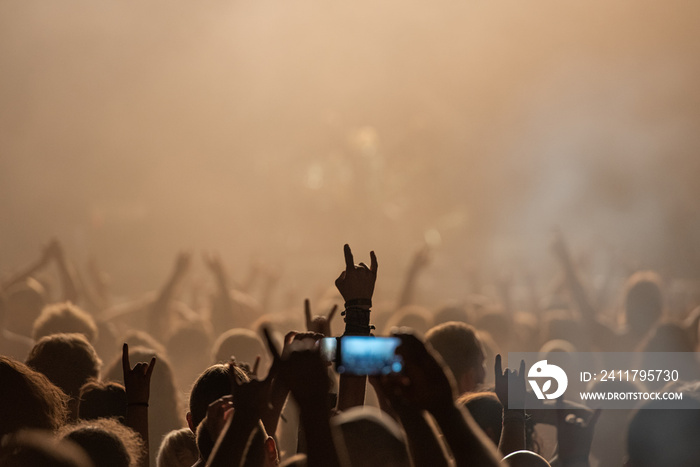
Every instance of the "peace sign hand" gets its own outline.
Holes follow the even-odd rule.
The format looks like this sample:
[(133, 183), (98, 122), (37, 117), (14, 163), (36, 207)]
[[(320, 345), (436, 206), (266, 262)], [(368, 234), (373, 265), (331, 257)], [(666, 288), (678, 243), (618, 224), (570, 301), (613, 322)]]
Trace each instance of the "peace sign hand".
[(132, 370), (129, 360), (128, 344), (124, 343), (123, 348), (122, 362), (123, 368), (124, 383), (127, 396), (127, 403), (131, 405), (136, 404), (148, 404), (150, 393), (150, 381), (156, 361), (155, 355), (148, 364), (141, 362), (137, 363)]

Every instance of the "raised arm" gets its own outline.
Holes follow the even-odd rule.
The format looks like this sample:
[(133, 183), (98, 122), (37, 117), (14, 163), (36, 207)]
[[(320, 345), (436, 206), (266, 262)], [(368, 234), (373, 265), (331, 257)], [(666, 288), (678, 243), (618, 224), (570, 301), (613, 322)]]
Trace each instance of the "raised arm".
[(184, 278), (190, 267), (191, 261), (191, 255), (182, 251), (177, 257), (175, 265), (168, 279), (159, 292), (156, 299), (151, 306), (148, 315), (148, 330), (150, 334), (161, 342), (170, 326), (170, 319), (168, 313), (168, 308), (171, 301), (174, 297)]
[[(267, 432), (274, 437), (276, 432), (280, 417), (289, 394), (289, 388), (284, 378), (279, 376), (279, 371), (282, 364), (281, 356), (270, 334), (269, 329), (263, 327), (262, 332), (273, 360), (272, 366), (269, 368), (268, 376), (271, 380), (270, 399), (268, 405), (261, 415), (261, 419)], [(293, 340), (297, 333), (293, 331), (286, 334), (284, 341), (283, 354), (286, 352), (289, 345)]]
[(256, 427), (260, 422), (260, 417), (268, 402), (271, 378), (269, 377), (262, 381), (253, 380), (241, 383), (235, 376), (235, 372), (231, 369), (229, 373), (231, 378), (232, 392), (233, 416), (227, 419), (217, 439), (211, 454), (206, 464), (207, 467), (221, 467), (240, 466), (243, 459), (250, 439)]
[(605, 326), (597, 320), (597, 311), (588, 293), (581, 282), (565, 241), (561, 232), (556, 232), (552, 245), (552, 249), (563, 269), (565, 277), (565, 282), (573, 301), (581, 316), (585, 325), (588, 327), (589, 334), (594, 341), (598, 343), (603, 343), (610, 342), (614, 338), (612, 330)]
[(327, 396), (330, 384), (327, 372), (327, 365), (322, 359), (314, 339), (301, 339), (290, 343), (289, 354), (285, 359), (281, 372), (291, 390), (292, 395), (300, 407), (300, 419), (307, 442), (307, 466), (312, 467), (339, 467), (341, 463), (331, 433), (330, 420), (330, 411), (327, 404)]
[(503, 406), (503, 427), (499, 444), (499, 449), (504, 457), (513, 452), (527, 449), (526, 440), (525, 412), (524, 407), (526, 393), (525, 378), (525, 361), (521, 360), (519, 371), (502, 370), (501, 354), (497, 354), (495, 364), (495, 391)]
[(585, 417), (574, 414), (565, 409), (563, 402), (557, 401), (557, 437), (558, 445), (557, 452), (557, 457), (551, 461), (552, 466), (567, 467), (590, 467), (589, 455), (596, 423), (601, 413), (601, 409), (596, 410)]
[(52, 239), (42, 250), (42, 254), (39, 258), (11, 277), (2, 284), (2, 289), (5, 290), (15, 284), (35, 275), (48, 266), (53, 259), (56, 263), (63, 294), (62, 300), (76, 303), (79, 296), (78, 290), (74, 276), (66, 259), (63, 247), (57, 239)]
[(404, 386), (403, 390), (410, 403), (423, 410), (427, 410), (437, 422), (454, 457), (457, 467), (476, 466), (483, 467), (498, 466), (500, 457), (490, 441), (465, 409), (454, 404), (454, 383), (435, 358), (418, 338), (411, 334), (395, 334), (402, 342), (395, 352), (403, 358), (404, 366), (401, 382)]
[(414, 253), (406, 273), (397, 304), (397, 309), (413, 303), (418, 275), (423, 271), (430, 261), (430, 251), (428, 245), (426, 244)]
[(212, 315), (212, 323), (218, 333), (226, 331), (226, 329), (219, 329), (223, 326), (216, 324), (222, 322), (226, 323), (231, 322), (229, 318), (235, 316), (235, 309), (233, 300), (231, 296), (231, 283), (222, 261), (218, 255), (213, 254), (203, 256), (205, 264), (213, 275), (217, 285), (216, 302), (212, 310), (212, 314), (219, 316), (224, 316), (227, 318), (219, 319)]
[(156, 356), (152, 358), (149, 364), (143, 363), (137, 363), (132, 370), (129, 360), (128, 344), (124, 343), (122, 359), (124, 383), (127, 399), (127, 406), (126, 425), (131, 428), (141, 437), (144, 442), (145, 451), (139, 462), (139, 467), (149, 467), (149, 457), (148, 412), (150, 393), (150, 383), (151, 377), (156, 361)]
[(581, 313), (586, 318), (595, 317), (597, 312), (587, 292), (581, 282), (562, 233), (556, 231), (552, 245), (552, 249), (562, 268), (564, 273), (567, 286), (572, 296), (573, 301)]
[[(378, 265), (376, 256), (372, 250), (370, 254), (371, 262), (369, 267), (364, 263), (354, 264), (354, 257), (348, 244), (344, 245), (345, 269), (335, 281), (335, 285), (345, 301), (345, 330), (344, 335), (369, 335), (371, 331), (370, 316), (373, 295), (377, 274)], [(367, 380), (366, 376), (356, 376), (340, 375), (338, 401), (337, 409), (342, 410), (363, 405)]]
[(109, 279), (108, 275), (100, 269), (96, 259), (94, 257), (90, 257), (86, 265), (87, 274), (83, 275), (81, 279), (83, 293), (87, 295), (85, 298), (91, 303), (94, 309), (100, 313), (108, 308), (111, 303)]
[(32, 262), (3, 282), (2, 289), (5, 290), (15, 284), (23, 281), (30, 277), (31, 277), (47, 267), (53, 256), (55, 247), (54, 246), (56, 240), (52, 240), (49, 244), (44, 247), (39, 258)]
[(399, 421), (403, 427), (406, 435), (413, 467), (448, 467), (448, 457), (438, 439), (437, 435), (426, 419), (423, 411), (408, 402), (408, 398), (403, 393), (403, 387), (400, 383), (400, 375), (388, 375), (380, 377), (370, 377), (369, 380), (377, 393), (381, 409)]
[(307, 331), (320, 334), (326, 337), (331, 337), (331, 329), (330, 324), (337, 310), (337, 305), (333, 305), (327, 315), (312, 315), (309, 299), (305, 299), (304, 305), (305, 313), (305, 319)]
[(65, 251), (62, 245), (58, 240), (53, 240), (49, 247), (56, 262), (57, 267), (62, 289), (64, 300), (76, 303), (79, 298), (79, 292), (76, 278), (71, 266), (66, 258)]

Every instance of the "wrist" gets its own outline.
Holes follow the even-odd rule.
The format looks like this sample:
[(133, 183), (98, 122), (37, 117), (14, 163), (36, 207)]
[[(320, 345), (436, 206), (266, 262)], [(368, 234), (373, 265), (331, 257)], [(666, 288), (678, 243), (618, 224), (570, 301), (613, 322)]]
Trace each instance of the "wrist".
[(360, 308), (369, 310), (372, 306), (372, 302), (371, 298), (353, 298), (345, 300), (345, 309), (352, 308)]
[(353, 307), (347, 308), (340, 314), (344, 316), (345, 328), (343, 335), (370, 335), (371, 331), (374, 327), (370, 323), (370, 316), (371, 310), (368, 308)]
[(526, 419), (525, 411), (522, 409), (503, 409), (502, 422), (504, 426), (508, 423), (519, 423), (524, 424)]

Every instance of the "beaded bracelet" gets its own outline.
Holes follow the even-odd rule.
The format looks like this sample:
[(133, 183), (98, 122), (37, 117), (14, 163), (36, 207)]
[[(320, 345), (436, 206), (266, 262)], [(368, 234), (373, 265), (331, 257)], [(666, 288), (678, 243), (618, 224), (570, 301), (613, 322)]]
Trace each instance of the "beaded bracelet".
[(345, 303), (345, 308), (364, 307), (372, 307), (372, 303), (371, 299), (350, 299), (352, 300), (347, 300)]

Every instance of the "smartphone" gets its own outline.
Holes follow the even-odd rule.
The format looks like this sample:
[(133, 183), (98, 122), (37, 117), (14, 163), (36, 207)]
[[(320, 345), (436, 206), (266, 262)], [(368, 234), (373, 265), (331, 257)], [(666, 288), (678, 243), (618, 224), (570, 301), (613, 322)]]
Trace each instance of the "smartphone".
[(402, 358), (394, 352), (400, 343), (400, 339), (395, 337), (353, 336), (344, 336), (337, 338), (322, 338), (320, 344), (320, 351), (324, 359), (330, 362), (335, 362), (336, 371), (340, 374), (359, 375), (380, 375), (400, 372), (403, 367)]

